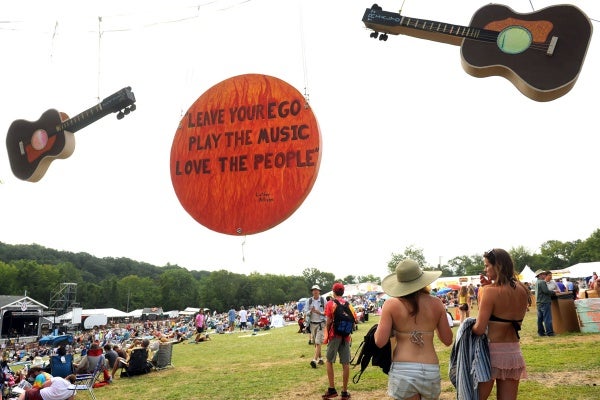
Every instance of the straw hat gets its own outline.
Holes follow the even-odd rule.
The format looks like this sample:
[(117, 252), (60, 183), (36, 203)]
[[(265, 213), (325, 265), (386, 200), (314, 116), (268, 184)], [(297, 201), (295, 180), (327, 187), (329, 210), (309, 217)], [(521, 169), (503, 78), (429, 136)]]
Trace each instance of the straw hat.
[(535, 274), (534, 272), (536, 279), (539, 275), (543, 274), (546, 274), (547, 272), (547, 271), (540, 269), (539, 269), (535, 271)]
[(423, 271), (417, 262), (411, 259), (406, 259), (398, 263), (395, 273), (384, 278), (382, 282), (382, 287), (385, 293), (393, 297), (397, 297), (404, 296), (417, 291), (427, 286), (437, 279), (442, 273), (442, 271)]

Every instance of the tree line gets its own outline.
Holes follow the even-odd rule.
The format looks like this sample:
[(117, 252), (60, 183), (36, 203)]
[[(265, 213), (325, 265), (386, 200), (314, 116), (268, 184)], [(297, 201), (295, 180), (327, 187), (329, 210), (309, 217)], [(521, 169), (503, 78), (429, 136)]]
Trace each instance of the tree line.
[[(82, 308), (114, 308), (126, 311), (147, 307), (161, 307), (165, 310), (182, 310), (187, 307), (199, 307), (219, 311), (225, 311), (232, 307), (279, 304), (309, 296), (311, 285), (318, 284), (324, 289), (330, 288), (336, 280), (345, 283), (375, 282), (379, 284), (381, 279), (372, 275), (339, 277), (312, 267), (305, 268), (300, 276), (291, 276), (254, 273), (247, 275), (234, 273), (223, 269), (214, 271), (191, 271), (177, 265), (168, 264), (161, 267), (125, 258), (99, 258), (86, 253), (76, 253), (51, 249), (36, 244), (24, 245), (11, 245), (0, 242), (0, 295), (26, 295), (48, 306), (61, 283), (77, 283), (76, 301)], [(537, 253), (520, 246), (508, 250), (513, 258), (518, 273), (528, 264), (532, 269), (562, 269), (580, 262), (600, 261), (600, 228), (586, 239), (569, 242), (550, 240), (543, 243)], [(442, 270), (442, 276), (476, 275), (483, 270), (482, 254), (457, 256), (450, 259), (443, 265), (431, 265), (426, 262), (422, 249), (410, 246), (401, 253), (392, 253), (388, 265), (388, 271), (393, 272), (398, 262), (405, 258), (413, 258), (427, 269)]]
[(280, 304), (309, 296), (312, 285), (317, 284), (324, 288), (330, 288), (336, 280), (346, 284), (368, 281), (380, 282), (378, 278), (371, 275), (361, 276), (348, 276), (336, 279), (334, 274), (313, 268), (305, 268), (301, 276), (291, 276), (255, 273), (248, 275), (234, 273), (226, 270), (208, 271), (190, 271), (180, 266), (168, 264), (160, 267), (126, 258), (99, 258), (86, 253), (75, 253), (47, 248), (36, 244), (26, 245), (11, 245), (0, 242), (0, 295), (26, 295), (50, 307), (51, 300), (62, 283), (77, 283), (76, 301), (82, 308), (114, 308), (125, 311), (148, 307), (161, 307), (165, 310), (182, 310), (188, 307), (201, 307), (222, 312), (232, 307)]
[[(557, 270), (564, 269), (572, 265), (579, 263), (600, 261), (600, 229), (596, 229), (587, 239), (563, 242), (556, 240), (548, 240), (540, 246), (539, 252), (532, 252), (521, 245), (507, 250), (510, 254), (515, 264), (515, 269), (519, 274), (527, 265), (534, 271), (538, 269), (551, 270)], [(398, 262), (406, 258), (411, 258), (416, 260), (428, 270), (441, 270), (444, 277), (451, 276), (477, 275), (483, 271), (483, 251), (481, 254), (457, 256), (450, 259), (445, 264), (431, 265), (427, 263), (423, 254), (423, 250), (414, 246), (408, 246), (402, 254), (393, 254), (388, 266), (388, 271), (394, 271)]]

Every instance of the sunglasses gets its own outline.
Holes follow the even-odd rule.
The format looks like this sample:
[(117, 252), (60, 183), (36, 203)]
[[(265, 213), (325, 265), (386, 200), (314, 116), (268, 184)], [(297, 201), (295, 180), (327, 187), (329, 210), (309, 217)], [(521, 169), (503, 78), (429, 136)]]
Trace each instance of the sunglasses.
[(487, 250), (489, 251), (484, 252), (484, 257), (488, 259), (489, 260), (491, 264), (495, 264), (495, 259), (496, 255), (495, 254), (494, 249)]

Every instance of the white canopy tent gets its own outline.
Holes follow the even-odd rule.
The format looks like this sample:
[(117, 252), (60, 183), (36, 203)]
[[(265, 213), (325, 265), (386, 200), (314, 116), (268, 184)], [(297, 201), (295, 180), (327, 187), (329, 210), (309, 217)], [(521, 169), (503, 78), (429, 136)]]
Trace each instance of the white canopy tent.
[[(128, 314), (122, 311), (112, 308), (103, 308), (99, 309), (82, 309), (81, 314), (82, 317), (93, 315), (104, 315), (108, 318), (123, 318), (128, 316)], [(60, 316), (56, 316), (56, 320), (72, 320), (73, 316), (72, 310)]]
[(599, 273), (600, 269), (600, 262), (588, 262), (586, 263), (579, 263), (572, 266), (566, 268), (563, 274), (564, 277), (583, 278), (587, 277), (592, 276), (593, 272)]
[(527, 265), (526, 265), (519, 275), (519, 278), (521, 282), (532, 282), (535, 278), (535, 274), (533, 270)]

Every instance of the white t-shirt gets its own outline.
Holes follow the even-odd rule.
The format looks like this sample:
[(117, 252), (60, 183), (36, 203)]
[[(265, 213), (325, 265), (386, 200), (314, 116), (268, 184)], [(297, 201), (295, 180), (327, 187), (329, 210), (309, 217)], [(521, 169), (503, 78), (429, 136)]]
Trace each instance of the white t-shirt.
[(75, 394), (75, 386), (65, 379), (58, 377), (53, 377), (51, 385), (45, 388), (40, 389), (40, 393), (41, 397), (45, 400), (64, 400)]
[(247, 311), (243, 309), (239, 311), (240, 322), (247, 322)]

